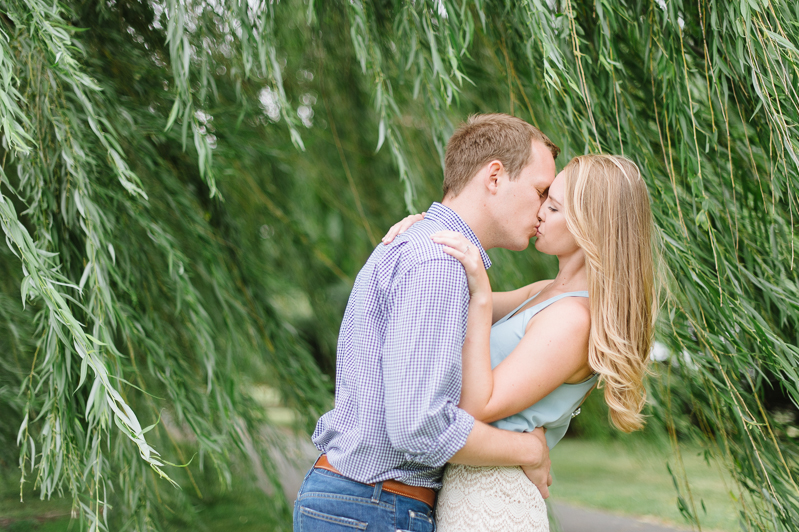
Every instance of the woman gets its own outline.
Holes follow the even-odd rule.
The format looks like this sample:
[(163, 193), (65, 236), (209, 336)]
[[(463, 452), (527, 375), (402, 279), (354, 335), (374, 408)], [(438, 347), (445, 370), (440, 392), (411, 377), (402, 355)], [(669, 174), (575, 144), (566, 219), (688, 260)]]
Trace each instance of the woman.
[[(480, 420), (508, 430), (529, 431), (540, 425), (546, 428), (547, 443), (551, 449), (564, 435), (571, 418), (588, 393), (598, 384), (603, 388), (613, 424), (625, 433), (641, 428), (645, 391), (642, 381), (651, 345), (656, 304), (649, 201), (646, 187), (635, 164), (625, 158), (605, 155), (588, 155), (574, 158), (554, 180), (539, 213), (535, 247), (542, 252), (559, 257), (559, 270), (555, 280), (538, 282), (511, 292), (493, 294), (479, 252), (459, 233), (441, 232), (432, 237), (465, 266), (471, 294), (467, 332), (463, 350), (463, 383), (460, 407)], [(449, 464), (435, 510), (438, 532), (494, 530), (512, 531), (549, 530), (544, 500), (520, 467), (477, 467)], [(391, 238), (418, 218), (410, 217), (388, 232)]]

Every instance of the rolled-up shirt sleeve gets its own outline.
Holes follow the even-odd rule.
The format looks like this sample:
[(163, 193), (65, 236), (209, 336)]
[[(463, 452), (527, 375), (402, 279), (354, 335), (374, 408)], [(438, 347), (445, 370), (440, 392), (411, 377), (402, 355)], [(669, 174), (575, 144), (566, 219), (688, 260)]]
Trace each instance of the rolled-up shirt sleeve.
[(408, 460), (431, 467), (441, 467), (463, 446), (474, 425), (474, 418), (458, 407), (462, 378), (461, 352), (465, 331), (465, 316), (468, 310), (468, 285), (462, 266), (454, 259), (442, 258), (423, 261), (402, 275), (391, 288), (388, 300), (388, 320), (385, 331), (382, 364), (385, 398), (386, 425), (390, 444)]

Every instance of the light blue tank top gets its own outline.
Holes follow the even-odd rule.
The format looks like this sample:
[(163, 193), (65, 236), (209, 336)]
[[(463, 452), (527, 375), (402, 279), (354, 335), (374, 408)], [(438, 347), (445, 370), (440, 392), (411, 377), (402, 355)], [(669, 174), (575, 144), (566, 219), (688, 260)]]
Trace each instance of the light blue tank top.
[[(560, 441), (566, 432), (573, 414), (599, 378), (596, 374), (577, 384), (562, 384), (535, 404), (518, 413), (492, 423), (497, 428), (519, 432), (531, 431), (540, 426), (547, 428), (545, 436), (550, 450)], [(539, 294), (527, 300), (513, 311), (495, 323), (492, 327), (490, 337), (490, 352), (492, 368), (500, 364), (518, 345), (525, 333), (525, 329), (530, 319), (539, 312), (561, 299), (568, 297), (588, 297), (588, 291), (563, 293), (515, 314)]]

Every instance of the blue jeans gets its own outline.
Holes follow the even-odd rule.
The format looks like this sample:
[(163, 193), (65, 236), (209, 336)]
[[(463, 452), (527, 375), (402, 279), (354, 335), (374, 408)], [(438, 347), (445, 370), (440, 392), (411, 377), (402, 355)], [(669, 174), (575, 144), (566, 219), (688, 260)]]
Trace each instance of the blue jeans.
[(306, 475), (294, 507), (294, 532), (350, 532), (368, 529), (369, 532), (396, 532), (400, 531), (421, 532), (435, 532), (435, 527), (432, 509), (424, 503), (411, 498), (395, 494), (382, 490), (382, 482), (372, 486), (352, 480), (327, 470), (312, 468)]

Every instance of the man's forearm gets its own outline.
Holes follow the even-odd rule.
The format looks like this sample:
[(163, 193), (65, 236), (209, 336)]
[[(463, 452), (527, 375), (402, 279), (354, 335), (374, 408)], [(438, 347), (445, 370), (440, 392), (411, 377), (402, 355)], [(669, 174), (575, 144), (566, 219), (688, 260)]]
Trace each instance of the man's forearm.
[(466, 443), (449, 461), (453, 463), (478, 466), (514, 466), (521, 465), (538, 466), (549, 457), (545, 441), (542, 436), (531, 433), (520, 433), (498, 429), (475, 420), (474, 426), (467, 439)]

